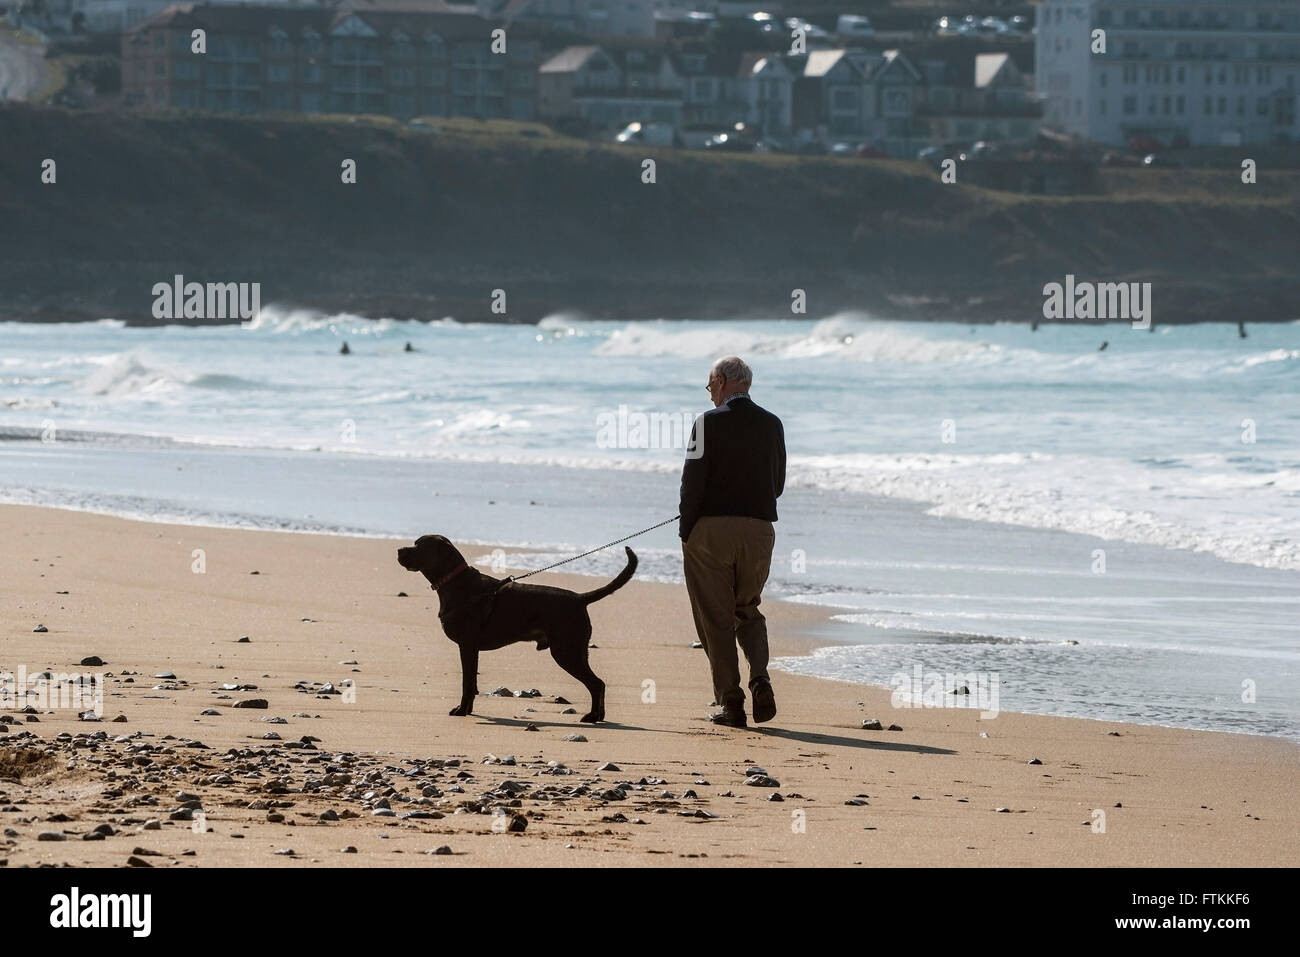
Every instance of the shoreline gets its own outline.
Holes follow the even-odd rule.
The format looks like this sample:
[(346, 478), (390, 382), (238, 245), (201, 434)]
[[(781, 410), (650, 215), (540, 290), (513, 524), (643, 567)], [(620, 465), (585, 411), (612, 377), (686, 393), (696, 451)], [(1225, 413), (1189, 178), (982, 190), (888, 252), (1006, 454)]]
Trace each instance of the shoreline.
[[(848, 631), (848, 623), (837, 621), (835, 616), (854, 613), (851, 606), (792, 601), (764, 596), (765, 614), (774, 615), (784, 624), (801, 630), (775, 638), (771, 658), (808, 658), (821, 649), (856, 644), (851, 640), (834, 636), (835, 631)], [(194, 530), (214, 530), (261, 535), (288, 535), (372, 543), (406, 544), (406, 539), (383, 532), (340, 531), (334, 528), (268, 528), (195, 521), (179, 522), (68, 505), (34, 505), (0, 502), (0, 513), (13, 509), (62, 512), (136, 524)], [(1248, 730), (1199, 728), (1190, 726), (1117, 720), (1104, 717), (1009, 710), (1005, 712), (1026, 717), (1087, 721), (1173, 731), (1243, 735), (1264, 740), (1283, 741), (1300, 749), (1300, 744), (1284, 736)], [(459, 546), (487, 550), (501, 549), (508, 557), (539, 550), (546, 551), (560, 546), (542, 545), (504, 545), (498, 542), (457, 539)], [(891, 686), (826, 675), (807, 675), (781, 670), (781, 674), (837, 683), (889, 693)], [(606, 577), (594, 572), (551, 572), (553, 576), (570, 583), (562, 586), (578, 590), (588, 587), (591, 580)], [(633, 579), (637, 588), (652, 590), (671, 589), (684, 590), (684, 583)], [(519, 574), (532, 568), (507, 565), (500, 574)], [(776, 641), (789, 642), (791, 647), (775, 648)], [(980, 710), (972, 705), (959, 710)], [(467, 559), (474, 565), (474, 557), (467, 555)]]
[[(63, 710), (5, 724), (0, 753), (33, 748), (54, 753), (19, 782), (0, 780), (5, 823), (18, 831), (0, 850), (9, 867), (50, 863), (122, 866), (136, 843), (158, 852), (153, 866), (674, 864), (1220, 866), (1288, 866), (1293, 859), (1300, 815), (1291, 798), (1300, 779), (1300, 748), (1278, 739), (1003, 712), (984, 722), (970, 709), (891, 709), (888, 690), (777, 672), (778, 719), (743, 730), (714, 728), (703, 719), (711, 689), (681, 586), (636, 581), (593, 607), (593, 666), (609, 686), (609, 722), (591, 727), (563, 714), (557, 695), (584, 709), (583, 689), (527, 644), (484, 655), (473, 718), (447, 717), (459, 683), (458, 662), (436, 624), (436, 604), (425, 583), (398, 568), (388, 540), (153, 524), (67, 511), (11, 506), (0, 509), (0, 551), (6, 566), (3, 669), (67, 670), (92, 653), (105, 661), (104, 722), (83, 722)], [(770, 603), (774, 657), (827, 643), (806, 633), (826, 617), (798, 604)], [(533, 699), (488, 696), (498, 686), (543, 691)], [(749, 765), (764, 768), (776, 787), (746, 786)], [(863, 731), (864, 716), (904, 725), (901, 731)], [(319, 691), (354, 679), (355, 702)], [(268, 699), (267, 709), (235, 710), (247, 695)], [(81, 836), (101, 823), (115, 836), (83, 843)], [(586, 585), (585, 577), (547, 574), (545, 583)], [(63, 843), (35, 840), (45, 830), (63, 833)], [(202, 575), (192, 571), (195, 548), (206, 556)], [(196, 800), (206, 823), (200, 832), (191, 819)], [(270, 738), (272, 715), (288, 723)], [(493, 829), (506, 818), (523, 830)], [(221, 684), (258, 686), (223, 692)]]

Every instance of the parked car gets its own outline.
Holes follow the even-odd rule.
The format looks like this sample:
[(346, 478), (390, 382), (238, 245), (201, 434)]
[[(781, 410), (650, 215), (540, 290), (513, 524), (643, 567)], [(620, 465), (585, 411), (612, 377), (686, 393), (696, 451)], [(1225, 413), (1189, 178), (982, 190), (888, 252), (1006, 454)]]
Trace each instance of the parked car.
[(758, 143), (752, 138), (735, 132), (723, 132), (710, 137), (705, 143), (705, 149), (720, 152), (754, 152)]
[(653, 123), (631, 122), (615, 136), (615, 141), (620, 144), (633, 145), (664, 146), (676, 145), (678, 139), (675, 130), (670, 124), (660, 123)]
[(855, 147), (849, 143), (843, 142), (836, 142), (828, 149), (831, 156), (851, 156), (855, 155)]
[(802, 30), (806, 39), (813, 40), (831, 40), (830, 32), (800, 17), (789, 17), (785, 22), (786, 27), (790, 32), (798, 29)]
[(840, 15), (837, 21), (836, 32), (841, 38), (868, 38), (875, 36), (875, 31), (868, 17), (857, 15)]
[(1148, 168), (1182, 168), (1182, 164), (1161, 153), (1152, 153), (1143, 157), (1142, 162), (1142, 166)]
[(940, 36), (957, 36), (959, 32), (959, 21), (954, 17), (944, 16), (937, 19), (934, 23), (933, 28), (935, 33)]
[(1127, 153), (1111, 151), (1103, 154), (1100, 161), (1100, 165), (1104, 167), (1138, 167), (1142, 165), (1141, 160), (1137, 157)]
[(859, 158), (866, 159), (888, 159), (890, 154), (871, 143), (862, 143), (857, 148), (853, 154)]
[(960, 152), (957, 157), (959, 161), (964, 162), (990, 158), (996, 151), (995, 145), (985, 141), (977, 141), (968, 148)]

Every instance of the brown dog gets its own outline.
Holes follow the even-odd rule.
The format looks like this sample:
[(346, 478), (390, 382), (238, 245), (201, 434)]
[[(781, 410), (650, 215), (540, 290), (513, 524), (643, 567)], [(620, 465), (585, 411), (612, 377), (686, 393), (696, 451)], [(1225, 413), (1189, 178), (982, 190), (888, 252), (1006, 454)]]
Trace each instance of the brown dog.
[(462, 694), (460, 704), (449, 712), (454, 716), (471, 715), (477, 688), (478, 654), (521, 641), (536, 641), (538, 650), (549, 648), (556, 663), (585, 686), (593, 699), (591, 709), (581, 720), (592, 723), (604, 720), (604, 682), (593, 673), (588, 662), (588, 644), (593, 630), (586, 606), (615, 592), (630, 580), (638, 564), (632, 549), (625, 548), (629, 563), (612, 581), (598, 589), (582, 594), (551, 586), (523, 584), (493, 578), (468, 565), (459, 551), (442, 535), (425, 535), (416, 540), (413, 547), (398, 548), (398, 561), (405, 569), (422, 573), (440, 597), (439, 618), (446, 636), (459, 646), (462, 671)]

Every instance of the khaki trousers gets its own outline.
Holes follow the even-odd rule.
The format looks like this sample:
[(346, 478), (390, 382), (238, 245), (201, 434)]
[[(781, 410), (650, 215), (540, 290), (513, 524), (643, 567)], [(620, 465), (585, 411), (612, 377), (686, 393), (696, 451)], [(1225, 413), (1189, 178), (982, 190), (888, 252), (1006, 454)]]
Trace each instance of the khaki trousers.
[(716, 702), (723, 707), (743, 708), (745, 696), (741, 688), (737, 644), (743, 649), (749, 668), (751, 689), (755, 679), (767, 678), (768, 644), (765, 618), (758, 609), (762, 590), (768, 578), (775, 535), (772, 523), (762, 519), (737, 516), (706, 516), (698, 519), (683, 547), (684, 573), (697, 633), (705, 649), (711, 668)]

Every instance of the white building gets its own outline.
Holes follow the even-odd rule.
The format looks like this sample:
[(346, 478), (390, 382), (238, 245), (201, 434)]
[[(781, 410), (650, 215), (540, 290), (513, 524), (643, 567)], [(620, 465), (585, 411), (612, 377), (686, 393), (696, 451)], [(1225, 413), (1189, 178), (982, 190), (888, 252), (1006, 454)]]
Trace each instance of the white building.
[[(1043, 125), (1105, 144), (1126, 145), (1132, 137), (1152, 138), (1166, 145), (1185, 144), (1195, 146), (1300, 142), (1295, 103), (1300, 79), (1300, 3), (1264, 0), (1040, 0), (1037, 7), (1036, 84), (1046, 103)], [(1093, 30), (1104, 30), (1105, 53), (1093, 53)]]

